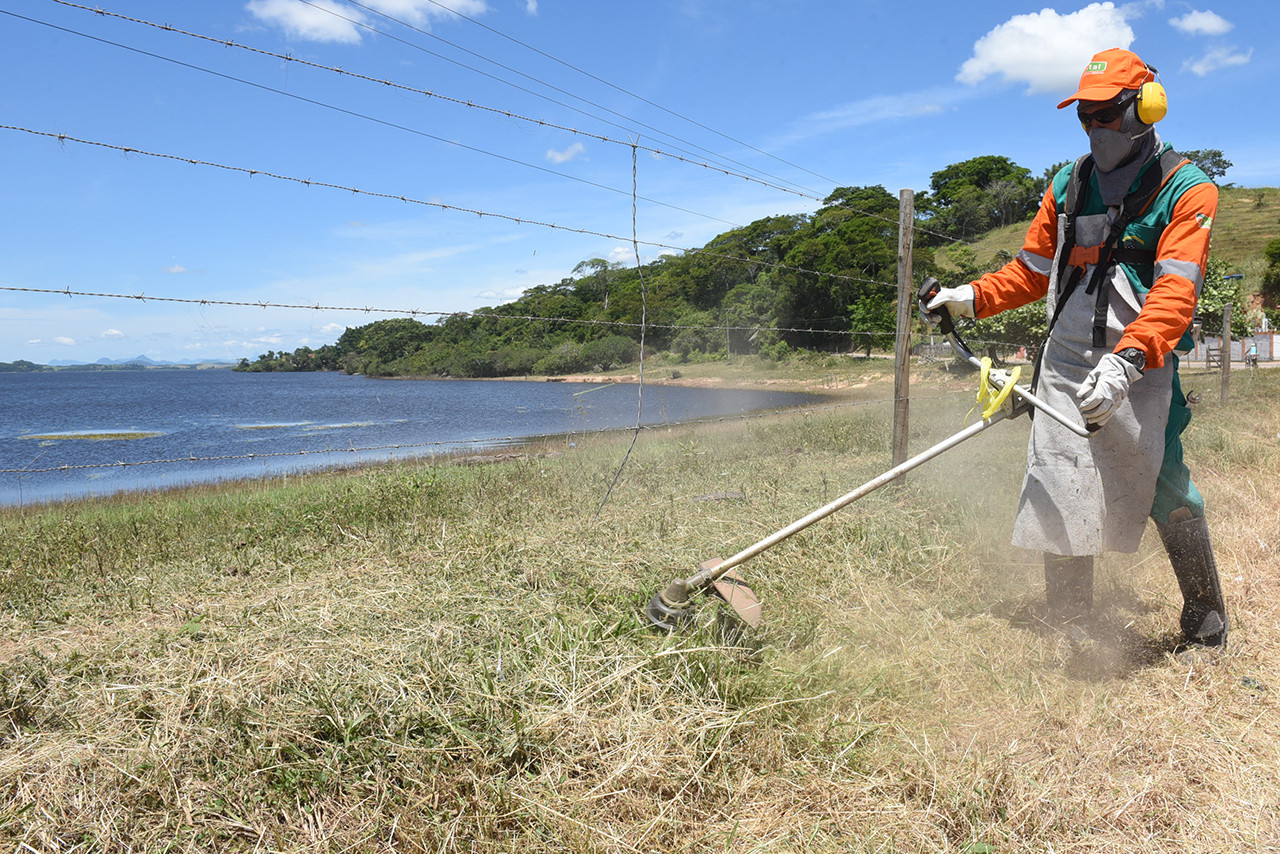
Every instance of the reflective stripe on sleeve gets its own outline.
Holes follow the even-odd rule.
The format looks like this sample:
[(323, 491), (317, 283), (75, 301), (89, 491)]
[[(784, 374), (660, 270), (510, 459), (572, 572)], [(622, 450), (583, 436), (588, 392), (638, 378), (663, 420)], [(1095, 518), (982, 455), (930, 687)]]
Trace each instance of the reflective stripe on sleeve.
[(1034, 254), (1023, 248), (1016, 257), (1019, 261), (1031, 271), (1039, 275), (1049, 276), (1052, 266), (1052, 259), (1040, 255)]
[(1203, 283), (1203, 277), (1200, 265), (1195, 262), (1171, 259), (1162, 259), (1157, 261), (1154, 267), (1154, 279), (1156, 280), (1165, 275), (1174, 275), (1187, 279), (1193, 283), (1198, 297)]

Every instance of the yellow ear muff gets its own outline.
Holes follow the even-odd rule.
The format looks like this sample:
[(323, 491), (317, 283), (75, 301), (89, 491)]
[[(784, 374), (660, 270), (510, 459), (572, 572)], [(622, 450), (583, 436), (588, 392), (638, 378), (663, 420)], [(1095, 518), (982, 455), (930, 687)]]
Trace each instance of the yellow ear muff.
[(1151, 81), (1143, 84), (1139, 92), (1136, 111), (1138, 119), (1143, 123), (1152, 125), (1163, 119), (1166, 115), (1168, 108), (1166, 91), (1159, 81)]

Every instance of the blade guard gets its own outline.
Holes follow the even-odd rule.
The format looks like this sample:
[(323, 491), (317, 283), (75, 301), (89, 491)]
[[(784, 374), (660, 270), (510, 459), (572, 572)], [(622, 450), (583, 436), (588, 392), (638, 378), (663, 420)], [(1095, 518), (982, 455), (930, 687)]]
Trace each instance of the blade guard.
[[(730, 569), (715, 579), (712, 583), (709, 592), (730, 605), (739, 618), (751, 628), (757, 628), (762, 623), (762, 611), (760, 603), (751, 587), (734, 570)], [(701, 570), (712, 570), (723, 562), (721, 558), (706, 560), (699, 565)]]

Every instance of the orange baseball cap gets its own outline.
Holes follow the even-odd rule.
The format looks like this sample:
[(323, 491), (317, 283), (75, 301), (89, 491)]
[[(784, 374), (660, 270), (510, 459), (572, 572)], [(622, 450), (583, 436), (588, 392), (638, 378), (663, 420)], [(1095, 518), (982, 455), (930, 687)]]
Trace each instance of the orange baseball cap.
[(1138, 89), (1145, 83), (1155, 79), (1153, 71), (1134, 53), (1117, 47), (1095, 54), (1081, 75), (1078, 91), (1058, 105), (1059, 110), (1078, 100), (1091, 101), (1106, 101), (1118, 95), (1121, 91)]

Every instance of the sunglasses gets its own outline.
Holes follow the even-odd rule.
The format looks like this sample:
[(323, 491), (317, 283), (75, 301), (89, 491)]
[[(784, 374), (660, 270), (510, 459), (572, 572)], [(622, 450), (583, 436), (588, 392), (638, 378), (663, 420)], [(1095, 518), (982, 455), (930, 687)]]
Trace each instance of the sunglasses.
[(1115, 104), (1108, 105), (1090, 112), (1078, 107), (1077, 116), (1081, 124), (1087, 126), (1092, 122), (1099, 124), (1109, 124), (1122, 116), (1128, 105), (1136, 96), (1131, 96)]

